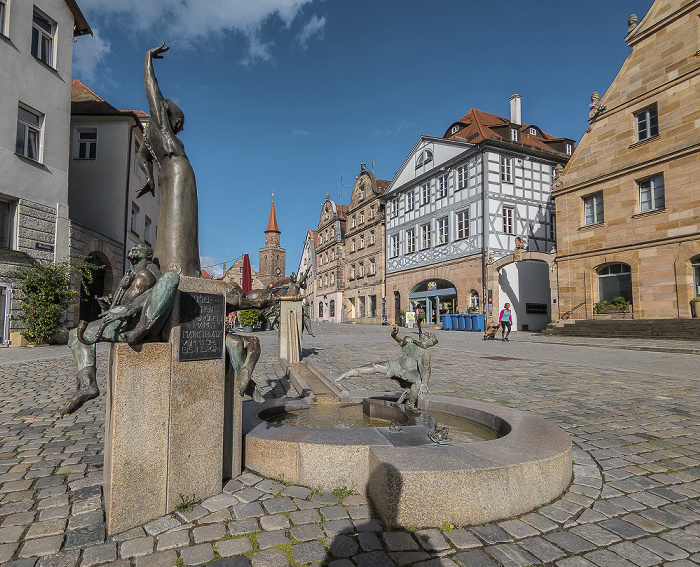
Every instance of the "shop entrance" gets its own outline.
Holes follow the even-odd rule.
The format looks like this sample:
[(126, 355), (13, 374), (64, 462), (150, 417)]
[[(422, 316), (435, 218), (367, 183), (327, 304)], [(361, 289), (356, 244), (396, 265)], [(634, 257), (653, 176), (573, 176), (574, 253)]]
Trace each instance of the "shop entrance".
[(458, 308), (457, 301), (457, 294), (455, 286), (449, 281), (441, 279), (431, 279), (422, 282), (415, 286), (409, 295), (409, 304), (412, 311), (416, 310), (418, 306), (422, 307), (425, 311), (426, 315), (425, 324), (436, 324), (441, 322), (440, 315), (447, 314), (456, 313)]

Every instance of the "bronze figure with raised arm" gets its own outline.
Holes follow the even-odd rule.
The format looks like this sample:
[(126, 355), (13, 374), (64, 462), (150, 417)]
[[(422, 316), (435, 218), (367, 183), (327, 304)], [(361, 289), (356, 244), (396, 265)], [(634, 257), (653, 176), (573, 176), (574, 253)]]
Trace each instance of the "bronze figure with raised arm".
[(155, 190), (153, 170), (154, 162), (159, 170), (158, 180), (161, 187), (161, 200), (158, 231), (154, 252), (154, 261), (159, 265), (162, 272), (174, 271), (181, 275), (200, 277), (200, 266), (198, 236), (198, 207), (196, 183), (194, 172), (185, 152), (184, 145), (177, 135), (184, 128), (184, 115), (180, 107), (170, 100), (163, 97), (154, 73), (153, 60), (162, 58), (169, 48), (164, 45), (148, 50), (145, 57), (144, 82), (150, 111), (150, 119), (144, 130), (143, 138), (138, 155), (139, 163), (146, 176), (146, 182), (140, 191), (139, 196)]

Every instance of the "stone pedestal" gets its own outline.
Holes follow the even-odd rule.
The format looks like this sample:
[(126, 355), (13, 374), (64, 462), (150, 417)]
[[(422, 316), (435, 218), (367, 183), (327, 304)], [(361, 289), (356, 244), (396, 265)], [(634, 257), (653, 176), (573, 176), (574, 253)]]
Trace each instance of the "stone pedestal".
[[(201, 500), (221, 491), (223, 475), (233, 476), (240, 468), (240, 398), (237, 403), (232, 370), (226, 377), (224, 341), (225, 301), (224, 283), (207, 279), (182, 277), (171, 316), (164, 331), (171, 341), (131, 346), (126, 344), (111, 344), (106, 422), (104, 484), (108, 534), (119, 533), (173, 511), (181, 500), (179, 494)], [(228, 461), (224, 463), (225, 444)], [(239, 410), (234, 418), (236, 403)]]
[(302, 351), (301, 340), (303, 319), (302, 318), (302, 298), (298, 296), (291, 297), (285, 296), (280, 297), (280, 329), (278, 347), (278, 358), (285, 359), (291, 363), (300, 363), (302, 356)]

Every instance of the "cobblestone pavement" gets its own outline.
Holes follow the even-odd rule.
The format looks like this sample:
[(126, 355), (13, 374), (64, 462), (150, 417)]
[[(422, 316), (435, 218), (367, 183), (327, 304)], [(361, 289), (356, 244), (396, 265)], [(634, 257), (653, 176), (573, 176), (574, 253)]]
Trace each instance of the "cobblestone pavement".
[[(427, 567), (477, 567), (543, 565), (562, 567), (700, 566), (700, 403), (697, 385), (700, 375), (698, 359), (699, 342), (591, 340), (512, 333), (510, 342), (483, 341), (480, 333), (437, 331), (439, 342), (434, 348), (431, 393), (500, 403), (554, 420), (571, 435), (574, 445), (574, 481), (561, 498), (531, 513), (486, 525), (411, 531), (386, 531), (373, 515), (371, 506), (362, 496), (312, 492), (308, 487), (291, 486), (247, 472), (226, 484), (222, 493), (197, 504), (188, 512), (178, 512), (114, 537), (105, 538), (101, 489), (103, 456), (104, 396), (69, 417), (59, 418), (58, 412), (74, 385), (74, 366), (66, 348), (24, 349), (11, 360), (7, 349), (0, 350), (0, 563), (22, 567), (89, 567), (105, 564), (137, 567), (183, 565), (277, 567), (325, 562), (337, 567), (366, 567), (415, 564)], [(356, 365), (396, 358), (400, 352), (386, 327), (316, 324), (316, 337), (304, 337), (304, 352), (333, 377)], [(276, 358), (276, 334), (258, 333), (264, 350), (254, 376), (269, 397), (283, 397), (288, 387)], [(376, 374), (341, 382), (355, 396), (367, 392), (396, 391), (392, 382)], [(101, 347), (98, 375), (103, 392), (106, 357)], [(684, 352), (668, 352), (679, 345)]]

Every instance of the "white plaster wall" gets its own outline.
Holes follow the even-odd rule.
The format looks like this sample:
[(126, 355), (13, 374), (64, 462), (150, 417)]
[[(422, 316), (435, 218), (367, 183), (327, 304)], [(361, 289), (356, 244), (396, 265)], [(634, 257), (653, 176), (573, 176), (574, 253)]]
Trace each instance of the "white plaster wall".
[[(511, 304), (513, 323), (513, 330), (521, 330), (523, 325), (528, 325), (529, 331), (545, 329), (550, 320), (551, 307), (550, 303), (551, 299), (549, 280), (549, 268), (545, 262), (537, 261), (523, 261), (510, 264), (501, 269), (499, 273), (499, 296), (501, 304), (494, 311), (497, 316), (507, 301)], [(548, 304), (548, 315), (526, 314), (526, 305), (527, 302)]]

